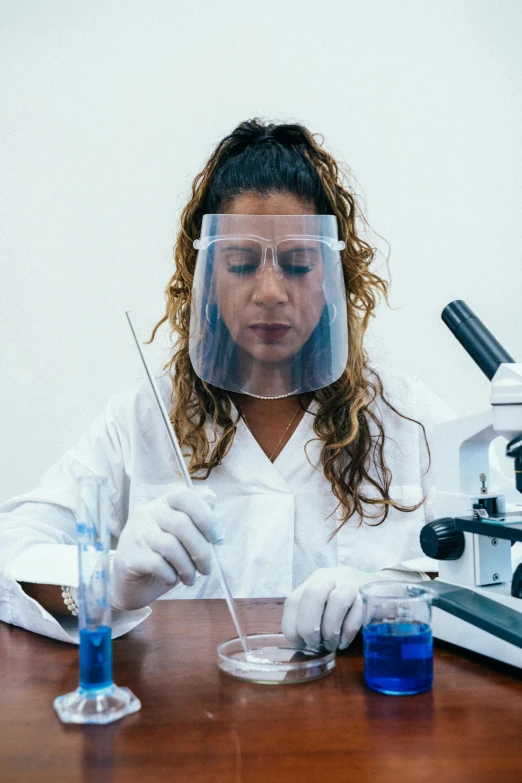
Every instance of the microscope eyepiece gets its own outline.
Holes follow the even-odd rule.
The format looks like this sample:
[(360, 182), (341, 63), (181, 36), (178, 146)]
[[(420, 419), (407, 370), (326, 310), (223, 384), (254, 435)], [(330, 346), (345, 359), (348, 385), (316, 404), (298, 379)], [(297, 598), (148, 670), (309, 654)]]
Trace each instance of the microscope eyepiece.
[(471, 318), (475, 318), (476, 316), (466, 303), (462, 300), (455, 300), (446, 306), (442, 312), (441, 317), (443, 321), (454, 334), (463, 322)]
[(446, 306), (442, 312), (441, 318), (457, 339), (490, 381), (497, 371), (501, 363), (514, 363), (514, 360), (463, 300), (455, 300)]

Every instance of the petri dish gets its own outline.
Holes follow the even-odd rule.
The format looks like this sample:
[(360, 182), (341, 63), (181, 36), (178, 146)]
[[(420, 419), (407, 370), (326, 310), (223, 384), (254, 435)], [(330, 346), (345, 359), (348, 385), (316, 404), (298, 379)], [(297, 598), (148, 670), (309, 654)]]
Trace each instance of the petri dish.
[(293, 648), (283, 634), (259, 634), (246, 636), (250, 649), (249, 653), (245, 653), (239, 637), (221, 643), (218, 647), (218, 666), (224, 672), (236, 678), (259, 684), (296, 684), (316, 680), (329, 674), (335, 668), (335, 652), (330, 652), (323, 647), (313, 650)]

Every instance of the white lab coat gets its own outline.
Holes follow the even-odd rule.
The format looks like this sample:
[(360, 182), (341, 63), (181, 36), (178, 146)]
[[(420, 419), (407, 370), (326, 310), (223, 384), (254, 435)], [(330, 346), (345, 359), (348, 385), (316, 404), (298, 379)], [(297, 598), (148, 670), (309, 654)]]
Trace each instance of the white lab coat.
[[(202, 484), (211, 488), (217, 496), (215, 507), (225, 538), (218, 552), (234, 597), (276, 597), (286, 596), (318, 568), (343, 565), (370, 572), (392, 567), (406, 568), (405, 562), (422, 556), (419, 544), (419, 530), (431, 517), (434, 489), (421, 427), (394, 414), (381, 400), (377, 404), (386, 431), (385, 458), (393, 477), (390, 496), (408, 506), (428, 498), (418, 510), (407, 514), (392, 509), (383, 525), (362, 524), (354, 517), (331, 537), (339, 522), (337, 502), (319, 466), (320, 443), (313, 438), (313, 404), (273, 465), (241, 420), (233, 444), (223, 461)], [(23, 592), (17, 582), (78, 585), (75, 527), (76, 478), (91, 474), (107, 476), (111, 507), (111, 528), (114, 547), (131, 509), (164, 493), (166, 485), (177, 479), (173, 453), (147, 381), (109, 401), (106, 410), (72, 448), (43, 477), (34, 490), (0, 505), (0, 619), (64, 641), (77, 641), (73, 617), (59, 622)], [(434, 426), (453, 414), (419, 379), (393, 370), (379, 368), (388, 400), (400, 411), (424, 424), (429, 439)], [(167, 598), (200, 598), (223, 597), (216, 573), (197, 577), (194, 586), (176, 585)], [(131, 612), (114, 612), (113, 635), (122, 634), (149, 614), (147, 609)], [(171, 393), (170, 379), (159, 379), (159, 387), (168, 407)]]

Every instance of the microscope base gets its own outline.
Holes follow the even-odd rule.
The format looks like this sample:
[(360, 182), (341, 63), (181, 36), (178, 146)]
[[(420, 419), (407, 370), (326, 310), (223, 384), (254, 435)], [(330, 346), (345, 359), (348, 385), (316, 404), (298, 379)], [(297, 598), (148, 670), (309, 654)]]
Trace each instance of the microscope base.
[[(444, 610), (434, 603), (432, 621), (433, 636), (464, 648), (517, 667), (522, 669), (522, 647), (512, 643), (456, 615), (446, 606)], [(495, 601), (513, 611), (517, 612), (520, 618), (520, 624), (516, 623), (518, 627), (515, 632), (522, 633), (522, 599), (511, 597), (508, 584), (495, 585), (490, 587), (474, 588), (445, 584), (436, 579), (432, 584), (435, 588), (438, 582), (441, 587), (453, 588), (457, 591), (465, 590), (476, 594), (477, 598), (483, 597)], [(450, 595), (446, 588), (440, 591), (441, 602), (445, 594)]]

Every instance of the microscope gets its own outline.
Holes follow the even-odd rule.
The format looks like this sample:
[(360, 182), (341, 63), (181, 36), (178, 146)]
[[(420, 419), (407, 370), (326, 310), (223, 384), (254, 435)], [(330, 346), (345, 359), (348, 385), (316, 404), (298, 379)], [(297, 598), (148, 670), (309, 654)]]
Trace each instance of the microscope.
[[(439, 576), (429, 584), (434, 593), (432, 630), (435, 637), (518, 667), (522, 669), (522, 563), (512, 572), (511, 545), (522, 541), (522, 484), (522, 363), (516, 363), (463, 300), (456, 300), (442, 311), (442, 319), (491, 382), (491, 407), (486, 411), (445, 422), (437, 427), (431, 444), (432, 462), (436, 483), (435, 520), (425, 525), (421, 532), (420, 541), (424, 554), (439, 561)], [(490, 468), (490, 443), (500, 435), (507, 439), (506, 455), (514, 459), (516, 491), (512, 503), (507, 504), (506, 495), (488, 491)]]

